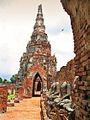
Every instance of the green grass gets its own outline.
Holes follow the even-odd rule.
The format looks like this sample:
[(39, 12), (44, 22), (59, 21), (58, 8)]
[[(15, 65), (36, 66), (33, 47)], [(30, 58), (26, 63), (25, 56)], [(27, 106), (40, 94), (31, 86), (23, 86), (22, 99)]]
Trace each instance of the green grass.
[(12, 100), (15, 99), (15, 91), (13, 91), (13, 94), (11, 90), (9, 90), (8, 93), (8, 100)]
[(9, 95), (8, 96), (8, 100), (15, 99), (15, 95), (13, 94)]

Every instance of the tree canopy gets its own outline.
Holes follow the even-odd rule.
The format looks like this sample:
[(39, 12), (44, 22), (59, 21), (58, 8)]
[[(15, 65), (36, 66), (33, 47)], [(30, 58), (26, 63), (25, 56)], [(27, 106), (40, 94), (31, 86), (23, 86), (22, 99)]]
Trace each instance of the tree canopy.
[(16, 83), (17, 77), (16, 73), (15, 75), (11, 75), (13, 76), (10, 78), (11, 83)]
[(0, 83), (4, 82), (3, 81), (3, 80), (0, 76)]

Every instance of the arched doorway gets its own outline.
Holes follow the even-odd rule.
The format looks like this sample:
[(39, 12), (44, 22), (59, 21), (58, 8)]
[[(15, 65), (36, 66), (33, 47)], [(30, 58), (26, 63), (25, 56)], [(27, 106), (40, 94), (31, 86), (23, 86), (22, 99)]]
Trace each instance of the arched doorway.
[(37, 87), (36, 91), (41, 91), (41, 82), (39, 81), (37, 85)]
[(42, 88), (42, 79), (39, 73), (37, 72), (35, 76), (33, 81), (33, 85), (32, 96), (41, 96)]

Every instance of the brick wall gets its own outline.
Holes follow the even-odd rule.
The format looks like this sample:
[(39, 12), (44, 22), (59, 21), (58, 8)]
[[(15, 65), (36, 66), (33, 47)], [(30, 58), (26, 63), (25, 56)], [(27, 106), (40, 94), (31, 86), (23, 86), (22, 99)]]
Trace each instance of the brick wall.
[(77, 106), (76, 113), (76, 120), (90, 120), (90, 0), (73, 0), (61, 0), (63, 6), (66, 12), (70, 15), (72, 28), (73, 29), (74, 43), (74, 51), (76, 55), (75, 60), (76, 69), (75, 72), (76, 76), (79, 76), (79, 78), (77, 82), (77, 89), (76, 89), (74, 94), (75, 96), (75, 102)]
[(0, 84), (0, 113), (3, 113), (7, 111), (7, 87), (3, 85)]
[(57, 81), (61, 84), (65, 81), (69, 82), (71, 85), (75, 77), (75, 67), (74, 60), (72, 60), (68, 62), (66, 66), (63, 66), (60, 70), (59, 72), (58, 70), (55, 80)]
[(75, 77), (75, 64), (74, 60), (72, 60), (68, 62), (66, 66), (66, 78), (68, 79), (66, 79), (72, 86), (73, 81)]
[(61, 67), (60, 71), (58, 71), (56, 76), (55, 81), (58, 81), (61, 85), (65, 80), (66, 82), (66, 66), (62, 66), (64, 67)]

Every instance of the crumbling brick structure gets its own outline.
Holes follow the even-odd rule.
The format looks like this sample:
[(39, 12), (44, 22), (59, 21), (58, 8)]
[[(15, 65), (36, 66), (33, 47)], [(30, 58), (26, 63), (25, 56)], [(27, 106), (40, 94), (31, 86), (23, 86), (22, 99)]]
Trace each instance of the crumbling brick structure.
[(7, 111), (7, 87), (5, 85), (1, 84), (0, 85), (0, 113), (3, 113)]
[(5, 84), (7, 87), (7, 89), (12, 91), (13, 93), (15, 91), (16, 85), (15, 83), (5, 83)]
[(60, 68), (60, 71), (58, 71), (55, 77), (55, 81), (59, 82), (61, 85), (65, 80), (66, 82), (66, 66), (64, 66)]
[(74, 59), (73, 59), (69, 61), (66, 66), (66, 81), (70, 83), (72, 86), (73, 81), (75, 77), (75, 64)]
[(20, 68), (18, 73), (18, 77), (17, 86), (20, 86), (20, 89), (22, 86), (24, 93), (22, 94), (26, 97), (31, 97), (35, 95), (35, 94), (40, 92), (42, 93), (48, 89), (46, 88), (49, 88), (52, 82), (54, 75), (55, 77), (56, 69), (56, 58), (54, 54), (52, 57), (51, 52), (51, 46), (49, 40), (48, 42), (48, 37), (46, 33), (45, 32), (44, 17), (43, 19), (42, 6), (40, 5), (39, 4), (38, 11), (36, 19), (36, 22), (34, 26), (34, 30), (31, 37), (31, 41), (28, 42), (26, 49), (26, 54), (25, 52), (21, 58), (20, 63)]
[(90, 0), (61, 0), (63, 6), (66, 12), (70, 15), (72, 28), (73, 29), (74, 45), (74, 51), (76, 55), (75, 60), (75, 64), (76, 68), (75, 72), (76, 76), (78, 76), (79, 77), (77, 83), (77, 89), (76, 89), (74, 94), (75, 96), (75, 101), (74, 101), (77, 107), (76, 108), (76, 120), (90, 120)]
[(74, 59), (73, 59), (69, 61), (66, 66), (61, 67), (60, 71), (58, 71), (56, 75), (55, 80), (56, 81), (60, 83), (60, 85), (64, 82), (66, 81), (67, 82), (71, 84), (71, 86), (75, 77), (75, 66)]

